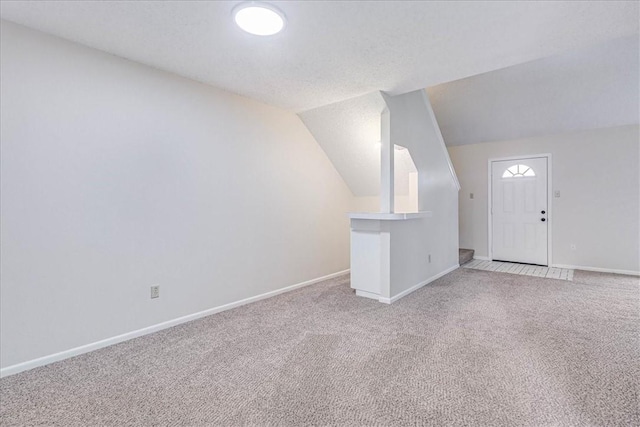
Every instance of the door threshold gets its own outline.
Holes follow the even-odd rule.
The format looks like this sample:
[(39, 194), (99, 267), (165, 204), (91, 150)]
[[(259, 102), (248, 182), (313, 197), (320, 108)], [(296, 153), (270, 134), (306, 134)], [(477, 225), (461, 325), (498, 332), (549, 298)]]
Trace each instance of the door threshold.
[(574, 271), (573, 269), (558, 268), (528, 264), (524, 264), (511, 262), (497, 261), (492, 261), (474, 260), (462, 266), (464, 268), (504, 273), (562, 280), (573, 281)]

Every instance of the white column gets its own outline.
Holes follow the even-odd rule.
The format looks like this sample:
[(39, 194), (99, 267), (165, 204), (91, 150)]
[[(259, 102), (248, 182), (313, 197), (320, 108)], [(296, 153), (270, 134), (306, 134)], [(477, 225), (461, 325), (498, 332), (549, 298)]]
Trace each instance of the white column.
[(390, 112), (386, 108), (381, 115), (381, 181), (380, 204), (382, 213), (394, 213), (394, 146), (391, 141), (390, 128)]

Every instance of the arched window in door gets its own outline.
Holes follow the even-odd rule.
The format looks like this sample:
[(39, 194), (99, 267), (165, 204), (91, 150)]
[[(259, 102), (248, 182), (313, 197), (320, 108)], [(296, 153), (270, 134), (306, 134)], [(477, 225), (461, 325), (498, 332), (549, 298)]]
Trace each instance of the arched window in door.
[(501, 178), (510, 178), (529, 177), (533, 177), (536, 175), (534, 171), (529, 166), (520, 164), (509, 167), (503, 174)]

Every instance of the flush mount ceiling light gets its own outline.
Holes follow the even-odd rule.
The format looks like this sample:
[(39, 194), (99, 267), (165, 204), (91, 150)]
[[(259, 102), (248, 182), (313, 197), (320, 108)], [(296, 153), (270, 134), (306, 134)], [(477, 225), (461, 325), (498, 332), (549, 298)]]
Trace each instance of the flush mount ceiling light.
[(259, 2), (246, 2), (240, 4), (233, 9), (233, 16), (236, 23), (241, 29), (251, 34), (263, 36), (273, 35), (279, 33), (285, 27), (285, 15), (277, 8), (267, 3)]

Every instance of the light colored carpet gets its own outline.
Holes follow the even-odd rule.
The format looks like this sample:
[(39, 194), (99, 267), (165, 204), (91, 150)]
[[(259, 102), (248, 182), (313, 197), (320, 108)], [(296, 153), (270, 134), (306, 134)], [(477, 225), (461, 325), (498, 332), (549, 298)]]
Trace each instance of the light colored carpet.
[(249, 425), (397, 425), (640, 426), (638, 402), (639, 362), (639, 286), (637, 278), (576, 272), (573, 282), (466, 269), (459, 269), (389, 306), (354, 296), (346, 276), (206, 318), (48, 366), (0, 380), (0, 425), (217, 425), (224, 426)]

